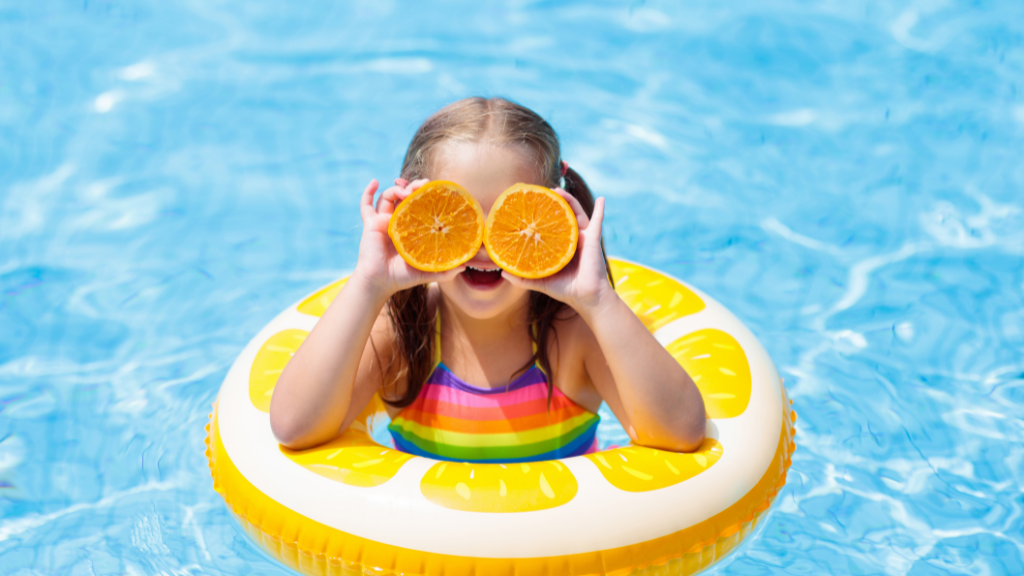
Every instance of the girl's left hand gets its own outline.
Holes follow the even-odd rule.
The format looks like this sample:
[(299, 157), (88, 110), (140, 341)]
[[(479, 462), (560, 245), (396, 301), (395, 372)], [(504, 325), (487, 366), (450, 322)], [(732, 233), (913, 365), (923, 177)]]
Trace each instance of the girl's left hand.
[(514, 285), (540, 292), (569, 305), (579, 312), (583, 313), (597, 306), (607, 297), (615, 294), (607, 275), (604, 256), (601, 244), (601, 236), (605, 202), (603, 197), (596, 200), (592, 217), (588, 217), (575, 197), (560, 188), (553, 189), (571, 205), (576, 216), (579, 228), (579, 239), (574, 257), (563, 269), (551, 276), (538, 279), (526, 279), (518, 277), (506, 271), (502, 271), (502, 277)]

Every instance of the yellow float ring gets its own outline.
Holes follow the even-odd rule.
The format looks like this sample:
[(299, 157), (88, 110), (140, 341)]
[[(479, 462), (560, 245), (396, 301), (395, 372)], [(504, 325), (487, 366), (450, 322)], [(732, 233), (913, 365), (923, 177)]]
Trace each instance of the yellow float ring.
[(634, 263), (612, 260), (617, 292), (693, 377), (704, 396), (708, 414), (707, 439), (697, 452), (682, 455), (633, 445), (575, 458), (526, 464), (481, 464), (445, 463), (406, 454), (376, 443), (369, 434), (385, 411), (376, 397), (349, 430), (327, 444), (299, 452), (281, 448), (271, 434), (268, 414), (270, 394), (285, 364), (344, 284), (345, 278), (327, 286), (280, 314), (247, 345), (226, 376), (207, 428), (207, 455), (215, 487), (246, 532), (267, 552), (295, 570), (312, 575), (399, 574), (433, 576), (591, 574), (693, 574), (720, 560), (749, 535), (785, 483), (795, 444), (793, 423), (797, 420), (773, 363), (755, 337), (724, 306), (679, 280)]

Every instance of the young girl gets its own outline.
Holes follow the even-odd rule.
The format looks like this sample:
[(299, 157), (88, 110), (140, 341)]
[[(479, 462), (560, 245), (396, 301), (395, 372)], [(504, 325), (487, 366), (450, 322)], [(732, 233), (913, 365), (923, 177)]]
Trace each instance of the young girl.
[[(699, 391), (685, 370), (663, 348), (613, 290), (601, 240), (604, 200), (595, 201), (582, 178), (561, 159), (558, 138), (549, 124), (531, 110), (503, 99), (470, 98), (453, 103), (428, 118), (415, 134), (407, 152), (399, 179), (373, 203), (379, 182), (372, 180), (360, 199), (363, 228), (356, 270), (282, 373), (269, 407), (272, 429), (280, 443), (295, 450), (323, 443), (346, 429), (377, 393), (385, 402), (393, 423), (389, 427), (397, 449), (438, 459), (472, 461), (536, 461), (578, 455), (596, 450), (597, 410), (605, 400), (635, 443), (673, 451), (694, 451), (705, 435), (705, 410)], [(528, 281), (498, 269), (483, 247), (467, 264), (443, 273), (425, 273), (408, 266), (396, 252), (386, 231), (396, 205), (428, 180), (449, 180), (464, 186), (480, 203), (486, 214), (500, 193), (518, 181), (551, 187), (572, 205), (581, 229), (576, 256), (562, 271), (548, 278)]]

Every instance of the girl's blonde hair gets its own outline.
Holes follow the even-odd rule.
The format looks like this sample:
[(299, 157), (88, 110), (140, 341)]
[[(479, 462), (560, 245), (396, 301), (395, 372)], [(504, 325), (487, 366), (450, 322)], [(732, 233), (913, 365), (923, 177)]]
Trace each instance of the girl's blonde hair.
[[(563, 166), (557, 134), (546, 121), (530, 109), (503, 98), (472, 97), (452, 103), (432, 115), (419, 127), (410, 144), (402, 166), (401, 177), (409, 181), (421, 178), (430, 178), (432, 165), (442, 147), (455, 143), (490, 143), (495, 145), (520, 147), (533, 156), (536, 163), (537, 174), (546, 186), (554, 188), (560, 185), (578, 200), (589, 217), (593, 213), (594, 199), (584, 180), (573, 169)], [(417, 397), (433, 367), (434, 349), (434, 317), (429, 314), (426, 286), (418, 286), (392, 295), (388, 303), (388, 313), (397, 341), (397, 358), (392, 358), (385, 373), (392, 373), (391, 367), (398, 367), (396, 378), (406, 375), (407, 387), (404, 395), (394, 399), (384, 398), (388, 403), (397, 407), (409, 406)], [(549, 403), (553, 385), (553, 375), (548, 355), (549, 336), (557, 337), (553, 322), (568, 306), (541, 293), (531, 291), (529, 305), (530, 334), (536, 346), (534, 357), (518, 371), (510, 376), (510, 380), (536, 362), (548, 376)], [(613, 279), (606, 256), (605, 263), (608, 279)]]

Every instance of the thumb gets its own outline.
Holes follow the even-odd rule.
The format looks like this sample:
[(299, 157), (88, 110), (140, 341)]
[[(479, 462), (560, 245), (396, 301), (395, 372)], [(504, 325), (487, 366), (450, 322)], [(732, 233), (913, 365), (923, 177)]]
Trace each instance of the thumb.
[(509, 271), (502, 270), (501, 274), (502, 278), (510, 282), (514, 286), (519, 287), (523, 287), (527, 280), (510, 273)]
[(605, 197), (599, 197), (596, 201), (592, 216), (585, 232), (589, 239), (590, 238), (600, 239), (602, 233), (605, 202)]
[(501, 274), (503, 278), (509, 281), (514, 286), (546, 294), (550, 296), (547, 289), (548, 285), (547, 278), (534, 279), (530, 279), (519, 277), (507, 271), (503, 270)]

